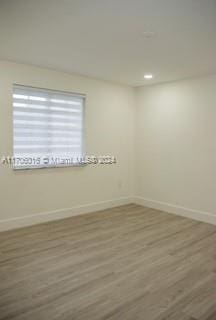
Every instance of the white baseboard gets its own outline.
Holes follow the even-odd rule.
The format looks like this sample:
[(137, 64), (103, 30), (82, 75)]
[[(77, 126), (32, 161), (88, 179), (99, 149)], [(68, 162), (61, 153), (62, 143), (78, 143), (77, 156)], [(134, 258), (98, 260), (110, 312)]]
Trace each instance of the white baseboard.
[(216, 214), (211, 213), (207, 212), (204, 212), (175, 205), (168, 203), (158, 201), (137, 196), (133, 196), (133, 202), (140, 205), (147, 207), (156, 209), (170, 213), (171, 213), (182, 216), (192, 219), (212, 224), (216, 225)]
[(104, 201), (83, 205), (51, 211), (20, 217), (10, 219), (0, 220), (0, 232), (3, 231), (20, 228), (37, 224), (50, 221), (58, 220), (87, 213), (103, 210), (110, 208), (128, 204), (133, 203), (141, 205), (147, 207), (156, 209), (170, 213), (186, 217), (192, 219), (216, 225), (216, 214), (205, 212), (200, 211), (179, 206), (163, 202), (136, 196)]
[(40, 213), (37, 214), (20, 217), (10, 219), (0, 220), (0, 232), (3, 231), (20, 228), (32, 225), (50, 221), (62, 219), (74, 216), (83, 214), (102, 210), (110, 208), (128, 204), (132, 202), (132, 198), (126, 197), (127, 198), (122, 198), (110, 200), (83, 205), (52, 211)]

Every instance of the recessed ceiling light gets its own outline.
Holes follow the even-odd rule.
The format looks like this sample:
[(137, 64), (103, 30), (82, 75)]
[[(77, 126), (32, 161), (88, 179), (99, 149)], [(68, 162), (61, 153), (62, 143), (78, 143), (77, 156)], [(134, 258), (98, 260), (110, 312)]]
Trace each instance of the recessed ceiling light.
[(146, 79), (152, 79), (153, 77), (153, 75), (151, 74), (145, 74), (144, 77)]
[(144, 31), (143, 33), (142, 31), (142, 36), (147, 39), (149, 39), (155, 37), (156, 33), (153, 31)]

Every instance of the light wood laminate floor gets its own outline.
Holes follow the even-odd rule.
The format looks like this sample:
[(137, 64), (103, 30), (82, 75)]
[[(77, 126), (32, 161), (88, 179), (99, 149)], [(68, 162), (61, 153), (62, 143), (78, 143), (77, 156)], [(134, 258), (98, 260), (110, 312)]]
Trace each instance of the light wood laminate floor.
[(216, 226), (210, 225), (132, 204), (98, 212), (12, 231), (0, 233), (0, 319), (29, 320), (143, 320), (216, 320)]

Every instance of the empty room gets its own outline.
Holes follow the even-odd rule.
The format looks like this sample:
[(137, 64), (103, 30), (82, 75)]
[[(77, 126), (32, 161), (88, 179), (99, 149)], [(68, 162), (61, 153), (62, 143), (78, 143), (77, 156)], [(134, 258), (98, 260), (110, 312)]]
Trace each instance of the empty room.
[(216, 320), (216, 40), (216, 0), (0, 0), (0, 320)]

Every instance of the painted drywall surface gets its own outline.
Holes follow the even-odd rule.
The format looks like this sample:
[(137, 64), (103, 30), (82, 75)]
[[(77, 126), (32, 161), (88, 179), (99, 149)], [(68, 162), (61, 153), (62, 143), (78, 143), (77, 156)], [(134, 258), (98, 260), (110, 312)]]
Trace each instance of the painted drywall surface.
[[(46, 69), (5, 62), (0, 62), (0, 155), (11, 155), (13, 150), (12, 133), (12, 84), (17, 83), (39, 87), (82, 93), (87, 94), (86, 115), (86, 141), (88, 154), (111, 154), (117, 156), (118, 162), (116, 166), (89, 166), (82, 168), (69, 168), (22, 171), (16, 172), (6, 166), (0, 166), (0, 220), (21, 218), (39, 213), (57, 211), (84, 205), (89, 205), (105, 201), (134, 196), (211, 213), (216, 213), (215, 195), (216, 177), (216, 149), (215, 145), (216, 127), (215, 123), (216, 113), (216, 76), (134, 89), (84, 77), (74, 76)], [(134, 116), (135, 120), (135, 136), (134, 133)]]
[(14, 171), (8, 166), (0, 165), (0, 220), (15, 218), (55, 210), (61, 209), (131, 196), (133, 187), (133, 125), (134, 110), (133, 101), (133, 90), (129, 87), (112, 84), (84, 77), (74, 76), (50, 70), (19, 64), (0, 62), (0, 155), (12, 155), (13, 151), (12, 96), (12, 84), (15, 83), (38, 87), (61, 90), (86, 94), (86, 145), (88, 154), (103, 155), (111, 154), (117, 157), (117, 165), (88, 166), (79, 168), (42, 169), (22, 171)]
[(137, 109), (136, 122), (136, 159), (135, 195), (147, 199), (169, 204), (216, 214), (216, 98), (216, 76), (209, 76), (209, 77), (193, 79), (136, 89), (136, 105)]

